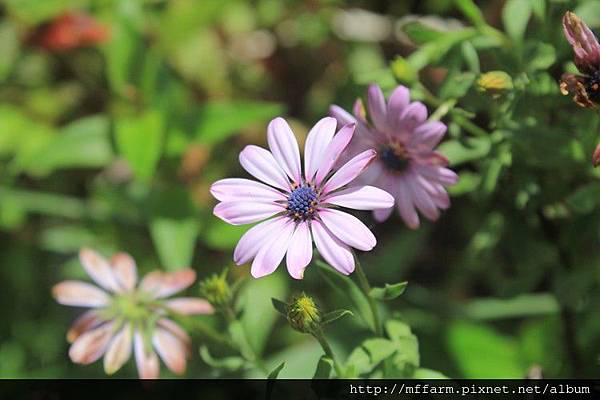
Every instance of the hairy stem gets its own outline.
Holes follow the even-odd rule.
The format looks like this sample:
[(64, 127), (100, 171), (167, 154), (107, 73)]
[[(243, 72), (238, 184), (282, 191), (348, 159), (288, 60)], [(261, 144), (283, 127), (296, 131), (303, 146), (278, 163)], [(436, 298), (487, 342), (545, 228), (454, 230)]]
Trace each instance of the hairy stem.
[(343, 371), (341, 367), (337, 361), (331, 347), (326, 339), (324, 333), (320, 327), (315, 330), (312, 334), (317, 340), (321, 346), (326, 356), (332, 360), (334, 368), (338, 377), (339, 378), (343, 377)]

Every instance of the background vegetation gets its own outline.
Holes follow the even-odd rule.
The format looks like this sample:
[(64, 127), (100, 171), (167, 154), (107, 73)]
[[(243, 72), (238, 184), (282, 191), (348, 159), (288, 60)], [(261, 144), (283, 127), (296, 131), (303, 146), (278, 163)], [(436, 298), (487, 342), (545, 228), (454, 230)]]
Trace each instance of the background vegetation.
[[(573, 71), (572, 51), (562, 34), (561, 17), (566, 10), (573, 10), (594, 29), (600, 28), (600, 0), (552, 0), (408, 0), (404, 1), (232, 0), (2, 0), (0, 28), (0, 377), (104, 377), (101, 364), (74, 366), (67, 357), (66, 329), (78, 312), (54, 303), (49, 288), (62, 278), (84, 278), (76, 254), (81, 245), (96, 248), (106, 255), (122, 249), (133, 254), (142, 270), (194, 267), (201, 280), (232, 265), (232, 249), (246, 227), (231, 227), (211, 215), (215, 202), (207, 190), (212, 182), (222, 177), (245, 176), (236, 158), (246, 143), (265, 144), (265, 124), (276, 115), (287, 116), (301, 139), (332, 102), (348, 108), (372, 81), (388, 91), (402, 82), (450, 127), (441, 149), (462, 179), (451, 191), (453, 205), (437, 223), (426, 222), (413, 232), (396, 216), (379, 226), (365, 214), (380, 242), (373, 252), (360, 256), (372, 283), (408, 281), (406, 293), (386, 305), (385, 320), (397, 319), (409, 324), (419, 343), (410, 335), (395, 351), (403, 364), (422, 365), (452, 377), (523, 377), (536, 365), (546, 377), (597, 377), (600, 369), (600, 250), (600, 174), (591, 167), (591, 155), (600, 135), (600, 117), (560, 94), (557, 81), (564, 71)], [(302, 281), (292, 281), (282, 267), (269, 278), (245, 281), (237, 298), (250, 344), (270, 368), (287, 361), (279, 377), (312, 377), (322, 351), (315, 340), (292, 330), (271, 306), (270, 297), (285, 299), (302, 290), (313, 295), (324, 310), (345, 307), (344, 293), (333, 290), (312, 265)], [(61, 49), (47, 37), (51, 22), (68, 11), (88, 13), (102, 26), (95, 41)], [(238, 369), (235, 356), (223, 352), (218, 360), (196, 351), (205, 341), (197, 337), (186, 377), (262, 376), (253, 368)], [(360, 318), (343, 318), (328, 326), (328, 336), (340, 360), (369, 336)], [(503, 71), (500, 88), (492, 90), (479, 78), (489, 71)], [(249, 278), (249, 266), (231, 268), (230, 280)], [(198, 317), (205, 323), (224, 329), (219, 317)], [(136, 373), (132, 361), (116, 376), (133, 377)], [(198, 296), (198, 285), (189, 290)]]

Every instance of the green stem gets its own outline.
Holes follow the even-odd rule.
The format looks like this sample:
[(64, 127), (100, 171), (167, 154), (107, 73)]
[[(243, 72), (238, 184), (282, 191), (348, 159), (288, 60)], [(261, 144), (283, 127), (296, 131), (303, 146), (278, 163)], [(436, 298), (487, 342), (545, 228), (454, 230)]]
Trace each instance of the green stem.
[(355, 271), (358, 278), (359, 284), (360, 287), (367, 299), (372, 312), (375, 328), (375, 332), (378, 336), (382, 336), (383, 334), (380, 321), (379, 314), (375, 300), (370, 295), (371, 287), (365, 274), (361, 264), (357, 257), (355, 255), (355, 264), (356, 266)]
[(190, 330), (215, 344), (234, 350), (237, 350), (235, 344), (229, 340), (225, 338), (216, 331), (210, 327), (190, 317), (183, 319), (178, 315), (173, 314), (173, 319), (179, 319), (183, 325), (189, 326)]
[[(240, 331), (243, 337), (238, 339), (243, 341), (243, 348), (247, 351), (242, 351), (242, 349), (237, 346), (236, 350), (248, 361), (252, 363), (264, 373), (268, 376), (269, 371), (261, 360), (258, 354), (254, 350), (250, 344), (247, 338), (245, 330), (240, 326)], [(241, 326), (241, 322), (237, 320), (234, 310), (229, 305), (222, 308), (223, 314), (226, 320), (230, 325), (234, 323), (239, 323)]]
[(331, 347), (326, 339), (322, 330), (319, 326), (312, 334), (317, 340), (321, 346), (326, 356), (332, 360), (338, 378), (342, 378), (344, 374), (342, 369), (336, 359)]

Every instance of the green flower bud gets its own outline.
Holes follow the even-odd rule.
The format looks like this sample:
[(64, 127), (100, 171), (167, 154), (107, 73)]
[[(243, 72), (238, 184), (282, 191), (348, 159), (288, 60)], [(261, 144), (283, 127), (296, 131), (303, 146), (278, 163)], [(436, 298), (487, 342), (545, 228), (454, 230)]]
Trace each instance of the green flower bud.
[(489, 93), (493, 96), (498, 96), (504, 92), (508, 91), (513, 89), (513, 85), (512, 78), (506, 72), (502, 71), (491, 71), (481, 75), (481, 77), (477, 80), (477, 84), (480, 91)]
[(200, 282), (200, 293), (205, 298), (216, 308), (226, 306), (231, 302), (232, 293), (226, 278), (226, 271), (219, 275), (215, 274)]
[(297, 330), (304, 333), (310, 333), (319, 327), (320, 317), (319, 310), (313, 299), (305, 294), (303, 292), (302, 294), (292, 299), (292, 300), (288, 307), (287, 318), (292, 327)]

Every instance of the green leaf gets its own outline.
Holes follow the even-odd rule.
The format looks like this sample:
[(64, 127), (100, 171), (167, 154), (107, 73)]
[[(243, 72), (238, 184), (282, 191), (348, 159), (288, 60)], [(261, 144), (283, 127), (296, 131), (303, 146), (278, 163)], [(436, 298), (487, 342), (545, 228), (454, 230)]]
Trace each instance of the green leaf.
[(525, 294), (509, 299), (494, 299), (496, 298), (476, 299), (472, 300), (464, 306), (464, 311), (467, 316), (474, 319), (483, 320), (494, 320), (507, 318), (524, 317), (549, 314), (555, 314), (560, 311), (560, 307), (555, 297), (550, 294), (540, 293), (542, 294)]
[(456, 7), (460, 10), (467, 20), (469, 20), (474, 26), (479, 27), (483, 27), (487, 25), (484, 17), (478, 6), (477, 6), (473, 0), (455, 0)]
[(527, 25), (532, 13), (532, 9), (531, 0), (507, 0), (502, 11), (502, 18), (505, 29), (509, 37), (518, 42), (522, 41)]
[(210, 145), (215, 144), (224, 140), (250, 124), (262, 123), (282, 113), (284, 108), (278, 103), (240, 101), (236, 102), (212, 102), (204, 104), (200, 109), (198, 118), (199, 122), (196, 132), (196, 136), (199, 142), (203, 144)]
[(286, 280), (284, 274), (274, 274), (258, 279), (252, 279), (246, 283), (238, 297), (238, 306), (243, 308), (244, 312), (240, 318), (246, 332), (251, 332), (252, 334), (248, 336), (248, 341), (257, 354), (262, 354), (271, 333), (273, 327), (279, 316), (272, 306), (271, 298), (287, 298), (288, 294), (288, 280)]
[(591, 28), (596, 28), (600, 27), (600, 0), (589, 0), (581, 3), (575, 8), (574, 13), (578, 16)]
[(573, 193), (567, 197), (566, 202), (569, 207), (574, 211), (583, 214), (591, 213), (600, 203), (600, 182), (593, 182), (579, 188)]
[(370, 357), (371, 365), (375, 366), (394, 354), (398, 349), (398, 348), (394, 342), (390, 340), (382, 338), (375, 338), (371, 339), (368, 339), (363, 342), (362, 347), (366, 350)]
[(233, 250), (244, 233), (251, 228), (247, 226), (237, 226), (231, 225), (217, 218), (210, 218), (210, 225), (205, 229), (203, 240), (207, 245), (214, 249), (225, 251)]
[(355, 315), (349, 310), (341, 309), (339, 310), (335, 310), (327, 313), (322, 316), (320, 323), (323, 325), (330, 323), (334, 321), (347, 315), (351, 316)]
[(330, 379), (334, 368), (333, 360), (332, 360), (324, 355), (319, 359), (313, 378), (314, 379)]
[(199, 354), (201, 358), (205, 363), (211, 367), (219, 369), (223, 369), (229, 371), (237, 371), (241, 369), (245, 366), (246, 362), (243, 358), (235, 356), (229, 357), (220, 358), (218, 359), (213, 357), (206, 346), (201, 346), (199, 349)]
[(390, 284), (386, 283), (384, 287), (376, 287), (372, 288), (369, 294), (372, 298), (383, 301), (392, 300), (398, 297), (405, 291), (408, 282), (400, 282), (402, 283)]
[(373, 365), (371, 363), (370, 357), (366, 350), (361, 346), (359, 346), (352, 351), (349, 356), (346, 362), (345, 373), (345, 378), (353, 378), (368, 373), (373, 369)]
[(22, 210), (27, 212), (64, 218), (81, 219), (87, 215), (87, 208), (85, 202), (77, 198), (47, 193), (0, 187), (0, 204), (11, 203), (18, 204)]
[(461, 45), (461, 52), (464, 60), (470, 71), (471, 72), (477, 75), (481, 73), (480, 68), (479, 56), (476, 49), (470, 41), (464, 41)]
[(44, 146), (40, 149), (38, 157), (34, 157), (35, 161), (28, 169), (44, 175), (58, 169), (81, 167), (101, 167), (107, 165), (113, 158), (110, 140), (108, 119), (103, 116), (94, 116), (79, 119), (67, 125)]
[(244, 327), (242, 323), (238, 319), (230, 322), (228, 326), (228, 330), (232, 340), (237, 346), (240, 352), (245, 359), (252, 360), (255, 358), (251, 345), (248, 340), (248, 336)]
[(451, 325), (448, 332), (448, 348), (465, 377), (469, 379), (486, 378), (504, 379), (519, 378), (523, 377), (526, 371), (521, 365), (517, 343), (514, 339), (500, 334), (486, 325), (458, 321)]
[(273, 298), (271, 300), (272, 304), (276, 311), (280, 313), (282, 315), (287, 318), (288, 309), (288, 305), (285, 303), (277, 299)]
[(280, 372), (285, 366), (285, 362), (283, 362), (280, 364), (274, 369), (269, 373), (267, 379), (276, 379), (278, 376)]
[(529, 59), (528, 65), (529, 69), (534, 70), (546, 70), (554, 64), (556, 60), (556, 52), (554, 48), (551, 44), (545, 43), (535, 43), (532, 49), (527, 46), (528, 61)]
[(342, 295), (348, 298), (354, 308), (370, 329), (375, 330), (375, 325), (369, 304), (369, 301), (356, 284), (349, 278), (336, 271), (330, 266), (320, 260), (316, 262), (319, 272), (327, 284), (328, 284)]
[(404, 31), (411, 41), (418, 45), (426, 43), (440, 38), (446, 33), (439, 30), (433, 28), (424, 24), (419, 21), (411, 21), (401, 26), (402, 31)]
[(182, 219), (175, 219), (160, 217), (156, 217), (150, 223), (150, 230), (152, 238), (162, 264), (167, 270), (176, 270), (190, 267), (199, 230), (199, 224), (198, 220), (194, 218)]
[(417, 338), (412, 332), (409, 326), (404, 322), (397, 320), (388, 320), (385, 325), (385, 328), (388, 335), (398, 348), (398, 351), (392, 360), (395, 368), (401, 372), (404, 377), (411, 372), (413, 368), (419, 367), (420, 363), (419, 347)]
[(434, 379), (447, 379), (449, 378), (440, 372), (434, 370), (423, 368), (417, 368), (414, 372), (413, 376), (411, 377), (414, 379), (427, 379), (425, 380)]
[(439, 94), (440, 98), (444, 100), (449, 99), (455, 99), (463, 97), (473, 85), (474, 80), (475, 81), (476, 77), (475, 73), (471, 72), (466, 72), (458, 74), (454, 74), (445, 80), (440, 90)]
[(143, 181), (149, 181), (153, 176), (161, 155), (164, 132), (164, 124), (163, 115), (157, 111), (147, 111), (137, 116), (129, 117), (122, 117), (117, 120), (115, 134), (117, 147), (119, 152), (127, 161), (132, 169), (136, 177)]
[(453, 140), (449, 140), (442, 143), (437, 149), (449, 159), (450, 165), (455, 166), (474, 160), (480, 159), (484, 157), (489, 153), (491, 146), (491, 140), (487, 137), (478, 137), (474, 138), (469, 138), (463, 141)]

